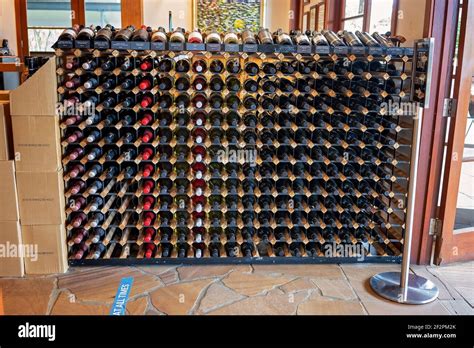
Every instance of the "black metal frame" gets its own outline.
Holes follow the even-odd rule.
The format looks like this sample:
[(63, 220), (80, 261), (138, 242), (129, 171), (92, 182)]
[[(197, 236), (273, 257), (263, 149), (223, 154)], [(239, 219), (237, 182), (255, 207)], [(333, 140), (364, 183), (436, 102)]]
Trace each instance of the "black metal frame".
[(143, 265), (220, 265), (247, 264), (264, 264), (268, 265), (275, 264), (332, 264), (343, 263), (347, 264), (352, 263), (370, 263), (393, 264), (400, 264), (402, 260), (402, 256), (369, 256), (360, 261), (355, 257), (317, 257), (313, 258), (307, 257), (298, 258), (294, 257), (268, 257), (248, 258), (244, 257), (232, 258), (228, 257), (210, 258), (166, 258), (140, 259), (136, 258), (128, 259), (116, 259), (118, 258), (91, 260), (92, 259), (74, 260), (70, 260), (69, 265), (74, 267), (101, 266), (120, 266)]
[[(208, 257), (202, 258), (153, 258), (149, 259), (141, 258), (115, 258), (94, 260), (90, 259), (77, 260), (69, 259), (69, 266), (118, 266), (141, 265), (204, 265), (249, 264), (325, 264), (348, 263), (367, 263), (400, 264), (403, 256), (399, 256), (368, 256), (361, 259), (357, 257), (246, 257), (238, 257), (234, 258), (226, 257), (212, 258)], [(218, 51), (223, 52), (240, 52), (291, 53), (298, 52), (304, 54), (314, 53), (327, 54), (346, 54), (351, 53), (357, 56), (369, 54), (375, 56), (387, 54), (411, 56), (413, 64), (418, 52), (426, 51), (424, 47), (418, 48), (403, 48), (397, 47), (388, 49), (377, 47), (373, 49), (364, 47), (362, 49), (350, 47), (339, 48), (335, 47), (294, 46), (266, 45), (234, 45), (230, 47), (225, 46), (211, 47), (203, 45), (198, 47), (179, 45), (181, 47), (175, 47), (165, 44), (162, 49), (156, 48), (157, 51), (168, 49), (172, 51), (201, 51), (206, 48), (212, 52)], [(94, 45), (88, 42), (77, 42), (70, 46), (77, 48), (86, 49)], [(141, 47), (137, 46), (133, 48), (137, 51), (149, 51), (140, 43)], [(96, 49), (104, 50), (112, 53), (110, 47), (96, 47)], [(114, 47), (114, 41), (111, 48), (130, 50), (130, 47)], [(59, 41), (55, 48), (71, 49), (73, 47), (62, 47)]]

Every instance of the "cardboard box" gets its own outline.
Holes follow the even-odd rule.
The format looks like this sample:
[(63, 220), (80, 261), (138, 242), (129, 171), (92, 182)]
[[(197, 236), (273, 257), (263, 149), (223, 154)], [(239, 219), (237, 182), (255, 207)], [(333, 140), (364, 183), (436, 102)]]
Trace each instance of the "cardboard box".
[(32, 274), (45, 274), (62, 273), (66, 272), (68, 267), (67, 258), (66, 237), (66, 233), (64, 225), (56, 225), (28, 226), (22, 225), (21, 227), (23, 243), (27, 245), (32, 245), (37, 246), (37, 259), (25, 258), (25, 270), (27, 275)]
[(56, 225), (65, 223), (65, 204), (63, 174), (61, 170), (56, 172), (17, 172), (16, 176), (17, 180), (18, 195), (21, 225)]
[(36, 72), (36, 73), (17, 88), (10, 92), (11, 113), (12, 115), (35, 116), (52, 116), (56, 115), (57, 92), (56, 69), (56, 63), (54, 58), (52, 58)]
[[(34, 249), (25, 248), (22, 243), (20, 226), (18, 221), (0, 221), (0, 277), (20, 277), (24, 275), (24, 262), (23, 255), (29, 256), (34, 253)], [(29, 252), (33, 251), (33, 253)]]
[(20, 116), (12, 117), (14, 145), (16, 168), (18, 172), (36, 172), (57, 171), (62, 167), (61, 162), (61, 155), (60, 132), (58, 117)]
[(13, 161), (0, 161), (0, 221), (19, 221), (19, 214), (18, 199), (16, 182), (15, 175), (15, 167)]
[(8, 101), (6, 102), (0, 101), (0, 160), (4, 161), (13, 159), (13, 148), (12, 125), (9, 103)]

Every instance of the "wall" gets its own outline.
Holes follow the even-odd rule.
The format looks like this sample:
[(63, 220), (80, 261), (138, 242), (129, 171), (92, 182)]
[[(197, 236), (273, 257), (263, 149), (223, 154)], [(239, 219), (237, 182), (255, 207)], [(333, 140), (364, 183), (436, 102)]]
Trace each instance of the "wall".
[(281, 28), (285, 31), (289, 31), (289, 24), (290, 0), (267, 0), (265, 6), (265, 12), (264, 16), (265, 22), (264, 26), (268, 28), (272, 31), (276, 31), (277, 29)]
[(15, 0), (0, 0), (0, 39), (8, 39), (10, 49), (15, 53), (17, 53), (16, 27), (15, 20)]
[(405, 45), (409, 46), (413, 45), (414, 39), (419, 39), (423, 37), (424, 22), (426, 3), (427, 0), (399, 0), (399, 16), (398, 16), (396, 33), (403, 36), (407, 38)]
[(151, 26), (154, 28), (161, 26), (168, 28), (168, 13), (171, 9), (173, 13), (173, 27), (183, 27), (189, 30), (192, 28), (192, 17), (193, 9), (192, 0), (143, 0), (143, 4), (144, 24)]

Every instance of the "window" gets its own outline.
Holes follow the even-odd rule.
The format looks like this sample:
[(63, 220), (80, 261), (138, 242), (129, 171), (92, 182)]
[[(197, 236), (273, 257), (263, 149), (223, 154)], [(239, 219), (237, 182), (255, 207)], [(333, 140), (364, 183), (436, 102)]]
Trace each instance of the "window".
[(344, 5), (344, 11), (342, 21), (344, 31), (345, 30), (353, 31), (358, 30), (363, 30), (364, 20), (365, 0), (345, 0)]
[(375, 32), (384, 33), (392, 31), (392, 17), (394, 4), (394, 0), (374, 0), (371, 4), (369, 31), (371, 33)]
[(70, 27), (74, 24), (80, 24), (104, 26), (109, 23), (120, 29), (123, 20), (127, 24), (138, 26), (143, 23), (143, 0), (19, 0), (14, 2), (17, 19), (18, 45), (19, 55), (22, 59), (31, 52), (37, 53), (46, 52), (53, 52), (52, 46), (64, 29)]
[(28, 41), (29, 47), (31, 52), (43, 52), (54, 51), (51, 47), (56, 41), (58, 37), (66, 27), (70, 27), (72, 18), (71, 13), (71, 2), (67, 0), (27, 0), (27, 21)]
[(325, 21), (325, 3), (324, 1), (310, 7), (309, 11), (305, 15), (309, 16), (309, 21), (304, 26), (303, 24), (303, 28), (308, 29), (312, 31), (317, 30), (315, 31), (320, 31), (324, 29)]
[(317, 26), (316, 30), (320, 32), (321, 31), (324, 29), (325, 23), (325, 15), (326, 7), (324, 2), (318, 5), (318, 15)]
[(111, 24), (117, 28), (121, 26), (121, 0), (85, 0), (85, 16), (87, 25), (98, 25), (102, 27), (107, 24)]
[(367, 31), (371, 33), (376, 32), (385, 33), (393, 30), (392, 25), (392, 20), (396, 13), (396, 8), (398, 4), (398, 0), (343, 0), (341, 24), (342, 29), (352, 31)]

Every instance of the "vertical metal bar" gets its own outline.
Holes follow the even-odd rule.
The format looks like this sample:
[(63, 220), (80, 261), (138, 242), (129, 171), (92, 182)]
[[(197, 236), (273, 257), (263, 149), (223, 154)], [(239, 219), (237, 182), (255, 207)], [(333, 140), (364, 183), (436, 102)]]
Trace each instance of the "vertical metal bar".
[(421, 128), (423, 112), (423, 108), (419, 107), (416, 117), (414, 117), (413, 128), (413, 143), (411, 157), (408, 195), (407, 214), (405, 230), (403, 256), (402, 263), (400, 284), (401, 290), (401, 301), (406, 302), (408, 290), (409, 268), (410, 266), (412, 234), (414, 211), (416, 192), (417, 173), (419, 156), (419, 151), (421, 136)]
[(172, 32), (173, 31), (172, 16), (172, 11), (169, 11), (169, 32)]
[[(426, 99), (428, 99), (428, 104), (426, 100), (423, 106), (419, 105), (417, 109), (417, 114), (413, 121), (413, 138), (411, 156), (408, 196), (406, 224), (405, 228), (404, 245), (400, 284), (400, 293), (402, 302), (406, 302), (408, 293), (411, 253), (413, 226), (414, 209), (415, 205), (417, 175), (421, 137), (422, 120), (425, 106), (429, 105), (431, 76), (433, 67), (433, 62), (434, 38), (418, 40), (415, 44), (412, 71), (413, 69), (412, 80), (412, 92), (411, 96), (413, 97), (414, 87), (417, 66), (418, 52), (418, 47), (424, 45), (428, 45), (429, 49), (428, 56), (428, 62), (426, 74), (427, 78)], [(413, 104), (413, 98), (411, 99)]]

